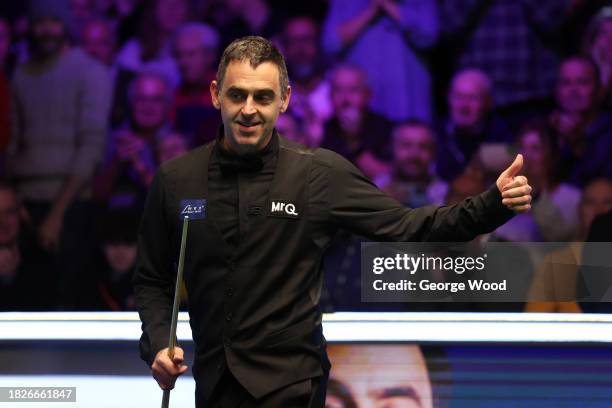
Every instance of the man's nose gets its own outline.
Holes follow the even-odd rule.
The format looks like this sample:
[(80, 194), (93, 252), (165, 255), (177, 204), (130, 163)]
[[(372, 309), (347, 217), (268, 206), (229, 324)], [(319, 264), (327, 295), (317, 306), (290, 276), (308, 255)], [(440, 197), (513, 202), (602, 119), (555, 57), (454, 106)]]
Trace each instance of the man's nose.
[(254, 104), (253, 98), (252, 96), (248, 96), (242, 108), (241, 113), (244, 115), (252, 115), (256, 113), (256, 110)]

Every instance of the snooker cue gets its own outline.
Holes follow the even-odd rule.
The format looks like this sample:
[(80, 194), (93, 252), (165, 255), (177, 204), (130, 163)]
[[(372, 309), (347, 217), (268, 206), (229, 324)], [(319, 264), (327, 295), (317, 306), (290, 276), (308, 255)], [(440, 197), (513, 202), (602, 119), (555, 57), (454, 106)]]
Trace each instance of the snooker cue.
[[(172, 315), (171, 325), (168, 344), (168, 357), (172, 360), (174, 356), (174, 349), (176, 345), (176, 336), (177, 324), (180, 301), (180, 295), (183, 272), (184, 261), (186, 241), (189, 217), (185, 216), (183, 220), (182, 232), (180, 249), (178, 267), (176, 282)], [(162, 408), (168, 408), (169, 406), (170, 390), (163, 390)]]

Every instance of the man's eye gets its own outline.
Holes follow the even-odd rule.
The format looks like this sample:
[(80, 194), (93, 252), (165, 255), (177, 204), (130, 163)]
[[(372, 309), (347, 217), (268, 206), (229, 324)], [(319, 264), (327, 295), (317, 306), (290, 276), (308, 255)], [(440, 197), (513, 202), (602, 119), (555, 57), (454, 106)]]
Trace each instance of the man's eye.
[(272, 101), (272, 97), (269, 95), (257, 95), (255, 98), (257, 102), (262, 103), (269, 103)]
[(243, 99), (244, 97), (243, 93), (239, 92), (229, 92), (229, 96), (231, 99), (236, 101), (239, 100)]

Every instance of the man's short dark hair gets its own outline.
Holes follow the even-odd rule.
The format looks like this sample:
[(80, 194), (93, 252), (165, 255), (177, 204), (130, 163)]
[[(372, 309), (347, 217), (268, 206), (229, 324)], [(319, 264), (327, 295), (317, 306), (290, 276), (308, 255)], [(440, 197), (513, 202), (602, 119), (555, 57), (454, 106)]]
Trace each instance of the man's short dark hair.
[(289, 82), (287, 70), (284, 58), (276, 46), (266, 39), (258, 36), (247, 36), (235, 40), (225, 49), (221, 57), (217, 72), (216, 78), (219, 90), (222, 86), (222, 83), (226, 73), (227, 67), (231, 61), (248, 61), (253, 69), (257, 68), (261, 64), (265, 62), (271, 62), (278, 68), (281, 93), (281, 99), (284, 98)]

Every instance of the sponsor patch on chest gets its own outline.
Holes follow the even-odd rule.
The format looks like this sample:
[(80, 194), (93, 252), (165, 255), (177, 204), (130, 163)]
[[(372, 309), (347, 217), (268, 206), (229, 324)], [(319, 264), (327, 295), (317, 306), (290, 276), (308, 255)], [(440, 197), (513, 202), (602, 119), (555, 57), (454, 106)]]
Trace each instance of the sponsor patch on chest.
[(180, 205), (179, 218), (183, 219), (186, 215), (190, 220), (203, 219), (206, 217), (206, 211), (207, 199), (185, 199), (180, 201)]
[(296, 204), (290, 201), (286, 200), (271, 200), (270, 205), (270, 209), (269, 216), (274, 217), (295, 218), (299, 218), (299, 212), (298, 208)]

